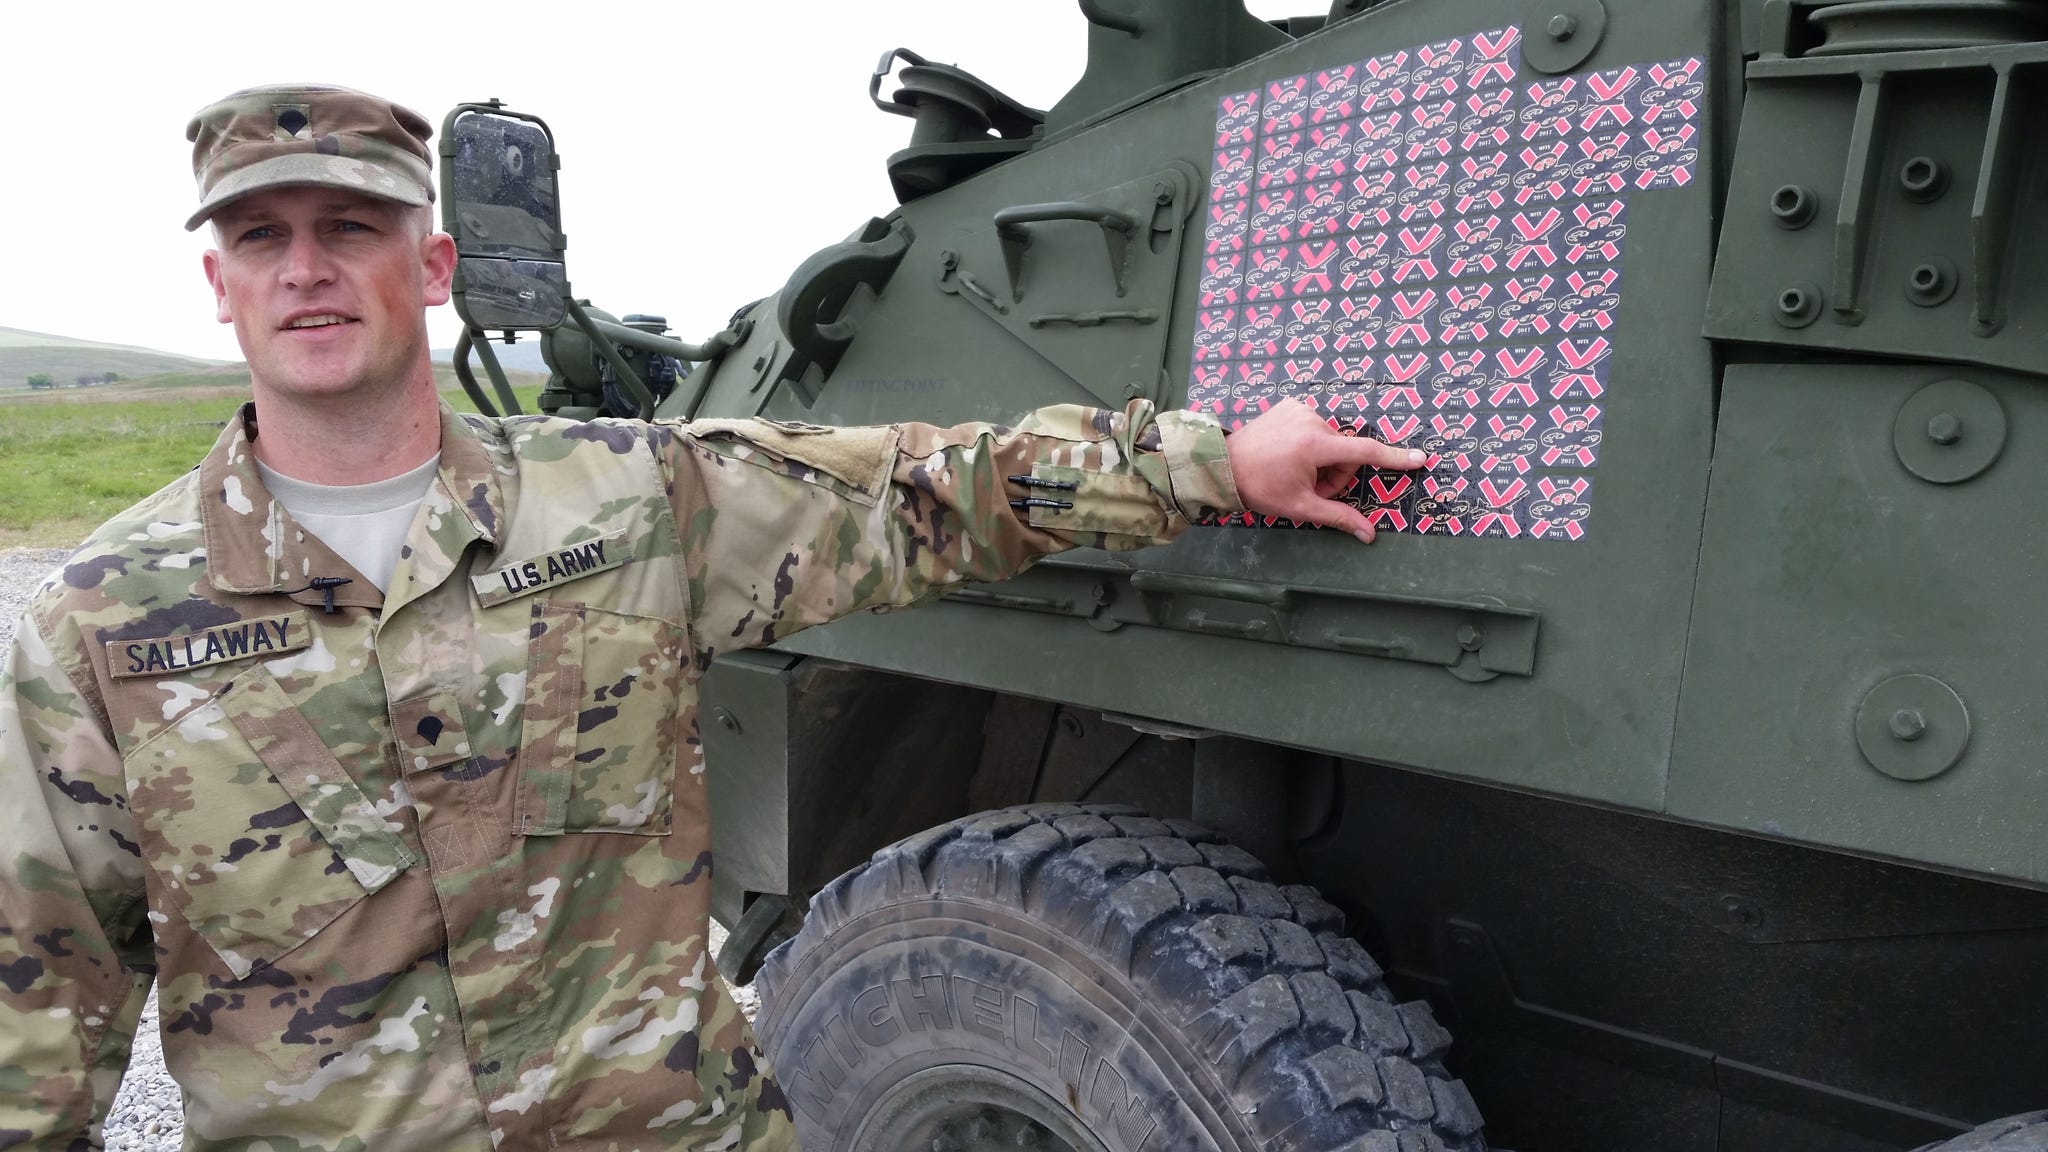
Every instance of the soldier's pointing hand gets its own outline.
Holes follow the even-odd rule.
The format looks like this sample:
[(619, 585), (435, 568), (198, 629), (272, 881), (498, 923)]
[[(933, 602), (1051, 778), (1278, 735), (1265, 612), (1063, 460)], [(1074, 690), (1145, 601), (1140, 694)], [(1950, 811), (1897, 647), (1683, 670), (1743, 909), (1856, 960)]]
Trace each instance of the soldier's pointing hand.
[(1228, 437), (1226, 442), (1231, 468), (1241, 500), (1254, 513), (1340, 528), (1369, 544), (1374, 538), (1375, 530), (1361, 510), (1333, 498), (1348, 488), (1361, 467), (1402, 470), (1417, 468), (1426, 460), (1423, 451), (1393, 447), (1368, 437), (1343, 435), (1297, 398), (1276, 405)]

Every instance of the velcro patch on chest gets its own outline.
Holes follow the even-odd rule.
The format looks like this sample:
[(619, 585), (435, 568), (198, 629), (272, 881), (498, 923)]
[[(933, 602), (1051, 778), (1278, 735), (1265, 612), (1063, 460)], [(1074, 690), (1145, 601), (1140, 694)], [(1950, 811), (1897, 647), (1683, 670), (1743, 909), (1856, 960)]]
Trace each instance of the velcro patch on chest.
[(633, 547), (624, 530), (596, 538), (571, 544), (473, 576), (472, 583), (482, 604), (491, 606), (624, 564), (633, 559)]
[(194, 668), (250, 658), (274, 656), (308, 647), (313, 639), (304, 614), (295, 612), (277, 616), (244, 620), (180, 635), (151, 639), (108, 641), (106, 646), (110, 676), (117, 679), (172, 675)]

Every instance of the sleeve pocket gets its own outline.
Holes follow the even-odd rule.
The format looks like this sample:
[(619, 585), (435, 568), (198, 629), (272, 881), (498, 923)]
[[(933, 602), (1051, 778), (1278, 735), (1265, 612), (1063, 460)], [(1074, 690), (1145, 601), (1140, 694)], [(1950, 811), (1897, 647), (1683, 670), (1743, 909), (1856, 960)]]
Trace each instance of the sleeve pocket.
[(895, 425), (832, 427), (751, 419), (698, 419), (678, 426), (703, 447), (737, 458), (776, 464), (786, 474), (815, 483), (828, 476), (843, 496), (873, 505), (888, 486), (895, 463), (902, 430)]
[(1143, 478), (1132, 474), (1039, 464), (1032, 469), (1033, 478), (1075, 486), (1069, 493), (1053, 489), (1033, 489), (1032, 496), (1054, 496), (1057, 502), (1071, 503), (1071, 508), (1030, 506), (1028, 520), (1035, 526), (1073, 531), (1096, 532), (1155, 539), (1168, 531), (1167, 516), (1154, 489)]

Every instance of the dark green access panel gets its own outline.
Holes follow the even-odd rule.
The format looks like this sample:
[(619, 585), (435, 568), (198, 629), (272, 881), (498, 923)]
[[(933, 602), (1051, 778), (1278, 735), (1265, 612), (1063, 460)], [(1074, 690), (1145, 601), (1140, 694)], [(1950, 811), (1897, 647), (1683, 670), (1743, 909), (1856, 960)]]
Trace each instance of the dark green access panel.
[(1668, 799), (1672, 816), (2039, 884), (2048, 883), (2048, 713), (2038, 672), (2047, 637), (2048, 537), (2038, 505), (2048, 474), (2048, 400), (2035, 379), (1944, 366), (1837, 366), (1731, 366), (1727, 373)]

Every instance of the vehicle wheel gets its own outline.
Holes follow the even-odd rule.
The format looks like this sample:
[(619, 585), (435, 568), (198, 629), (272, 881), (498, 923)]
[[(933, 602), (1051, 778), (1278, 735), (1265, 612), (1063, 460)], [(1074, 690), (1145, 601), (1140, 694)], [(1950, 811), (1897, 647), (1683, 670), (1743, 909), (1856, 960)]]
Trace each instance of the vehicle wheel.
[(2011, 1117), (1985, 1125), (1948, 1141), (1923, 1147), (1919, 1152), (2048, 1152), (2048, 1109)]
[(763, 997), (759, 1033), (794, 1110), (803, 1146), (813, 1152), (1016, 1149), (1128, 1152), (1183, 1148), (1237, 1152), (1472, 1152), (1484, 1149), (1479, 1113), (1463, 1084), (1447, 1075), (1441, 1059), (1450, 1039), (1424, 1003), (1394, 1004), (1375, 962), (1342, 931), (1342, 915), (1310, 887), (1270, 885), (1256, 859), (1201, 828), (1122, 807), (1034, 804), (968, 817), (903, 840), (832, 883), (812, 901), (803, 930), (768, 958), (756, 983)]

